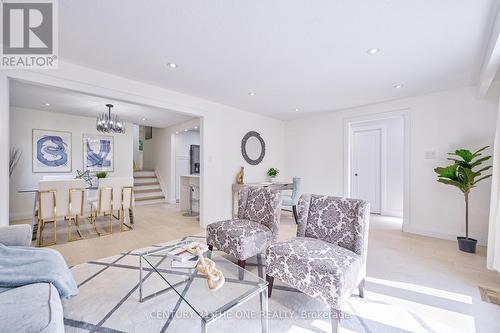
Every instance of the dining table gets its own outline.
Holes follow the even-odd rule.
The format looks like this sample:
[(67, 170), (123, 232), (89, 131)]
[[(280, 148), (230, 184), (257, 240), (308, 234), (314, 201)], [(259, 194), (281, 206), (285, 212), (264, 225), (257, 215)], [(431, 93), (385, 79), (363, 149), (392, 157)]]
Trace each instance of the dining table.
[[(39, 188), (27, 188), (18, 190), (18, 193), (34, 193), (33, 213), (31, 225), (33, 234), (32, 236), (32, 240), (36, 240), (37, 236), (38, 220), (37, 215), (38, 217), (38, 208)], [(97, 193), (98, 187), (94, 186), (90, 186), (85, 188), (87, 192), (86, 197), (87, 197), (87, 202), (91, 203), (97, 200)], [(88, 198), (91, 198), (90, 201)]]

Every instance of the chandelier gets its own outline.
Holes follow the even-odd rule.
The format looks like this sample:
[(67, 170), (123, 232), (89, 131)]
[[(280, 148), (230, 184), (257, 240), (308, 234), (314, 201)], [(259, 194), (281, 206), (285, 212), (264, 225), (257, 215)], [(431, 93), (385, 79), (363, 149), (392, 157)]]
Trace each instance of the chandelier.
[(125, 123), (121, 121), (117, 115), (111, 115), (111, 108), (114, 106), (111, 104), (105, 104), (109, 111), (106, 113), (102, 113), (97, 117), (96, 124), (96, 128), (99, 132), (112, 133), (117, 133), (121, 134), (125, 133)]

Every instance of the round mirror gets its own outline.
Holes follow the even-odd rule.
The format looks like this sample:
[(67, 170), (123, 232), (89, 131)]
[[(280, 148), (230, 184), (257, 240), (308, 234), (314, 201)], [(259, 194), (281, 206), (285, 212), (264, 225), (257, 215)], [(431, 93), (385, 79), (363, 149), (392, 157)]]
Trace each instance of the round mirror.
[(264, 141), (260, 135), (260, 134), (254, 131), (249, 131), (243, 138), (241, 144), (241, 148), (242, 154), (244, 158), (248, 163), (252, 165), (256, 165), (260, 163), (263, 159), (265, 155), (265, 145)]

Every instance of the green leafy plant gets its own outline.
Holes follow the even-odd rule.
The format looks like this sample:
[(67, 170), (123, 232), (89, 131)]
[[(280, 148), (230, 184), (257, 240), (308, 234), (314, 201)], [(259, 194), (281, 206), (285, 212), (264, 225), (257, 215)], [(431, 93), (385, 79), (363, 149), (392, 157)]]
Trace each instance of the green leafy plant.
[(469, 194), (472, 188), (476, 187), (477, 183), (492, 176), (491, 174), (483, 175), (483, 173), (489, 170), (492, 166), (490, 165), (477, 169), (482, 163), (491, 159), (491, 156), (482, 156), (482, 152), (490, 146), (486, 146), (474, 152), (466, 149), (459, 149), (452, 153), (447, 154), (451, 156), (447, 159), (454, 163), (445, 167), (438, 167), (434, 169), (438, 176), (438, 182), (448, 185), (454, 186), (461, 190), (464, 195), (465, 205), (466, 239), (469, 239), (468, 230), (469, 230), (468, 219)]
[(96, 177), (99, 179), (106, 178), (107, 176), (107, 172), (103, 171), (102, 172), (98, 172), (96, 173)]
[(276, 168), (270, 168), (267, 172), (267, 174), (268, 176), (273, 178), (277, 176), (279, 174), (279, 170)]

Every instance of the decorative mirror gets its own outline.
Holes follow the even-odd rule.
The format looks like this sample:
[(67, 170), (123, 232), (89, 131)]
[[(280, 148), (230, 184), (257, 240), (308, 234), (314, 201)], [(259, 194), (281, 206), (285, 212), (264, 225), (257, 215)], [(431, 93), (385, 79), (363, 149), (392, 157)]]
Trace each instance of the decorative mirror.
[(265, 155), (265, 143), (259, 133), (254, 131), (249, 131), (243, 138), (241, 144), (241, 149), (242, 155), (247, 162), (252, 165), (258, 165), (263, 159)]

